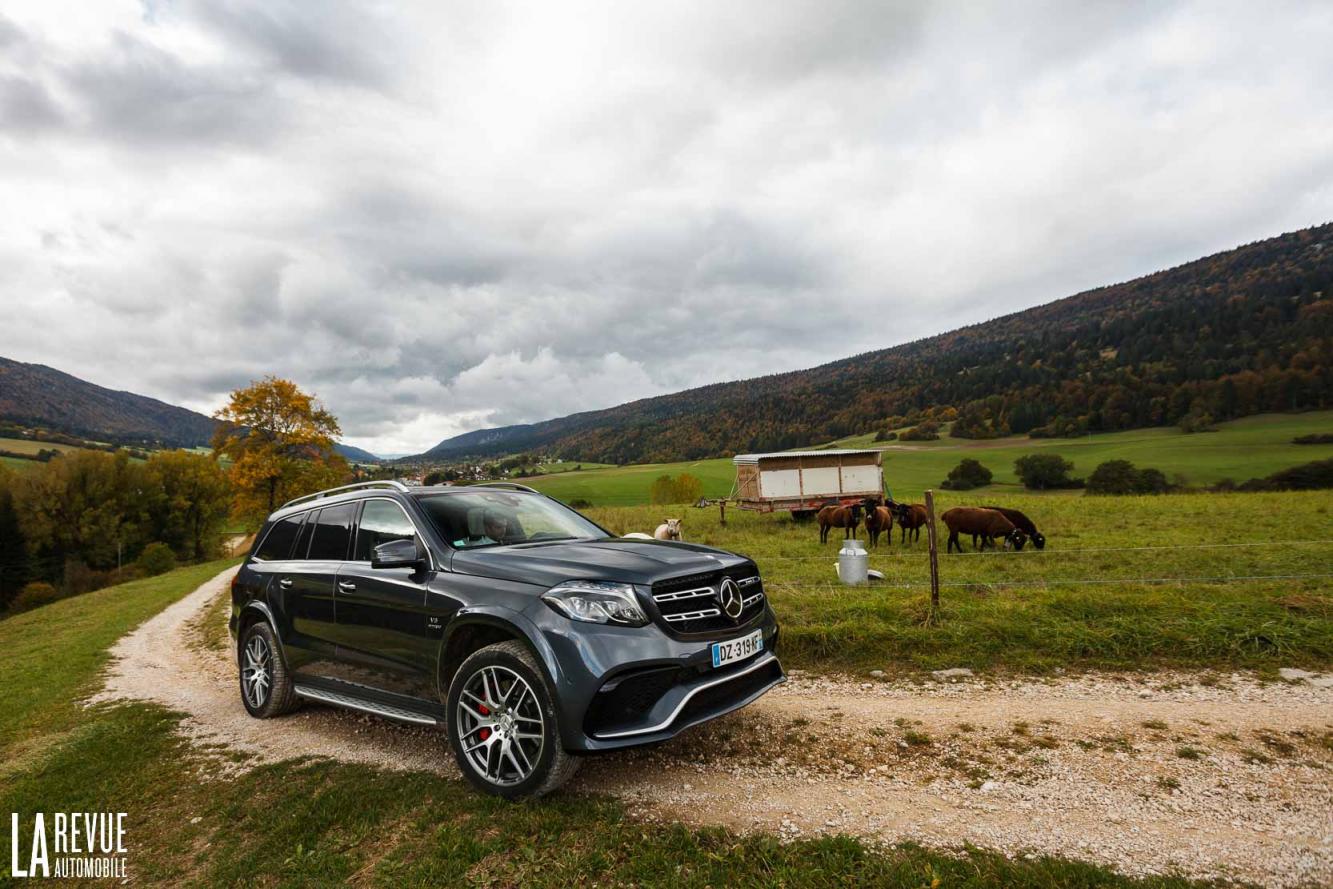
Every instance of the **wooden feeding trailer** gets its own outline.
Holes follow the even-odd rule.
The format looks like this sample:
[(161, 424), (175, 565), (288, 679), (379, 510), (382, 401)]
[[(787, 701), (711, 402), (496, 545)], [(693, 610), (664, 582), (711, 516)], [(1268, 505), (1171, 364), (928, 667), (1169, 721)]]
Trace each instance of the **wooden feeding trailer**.
[(736, 480), (730, 500), (743, 509), (765, 512), (788, 510), (797, 518), (808, 517), (830, 502), (849, 504), (871, 497), (882, 498), (884, 493), (880, 450), (829, 449), (738, 455), (733, 458), (736, 469)]

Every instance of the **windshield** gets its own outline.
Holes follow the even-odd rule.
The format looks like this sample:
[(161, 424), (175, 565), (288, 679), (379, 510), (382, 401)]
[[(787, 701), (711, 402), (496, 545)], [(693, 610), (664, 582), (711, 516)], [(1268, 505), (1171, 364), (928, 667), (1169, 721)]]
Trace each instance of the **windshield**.
[(575, 539), (599, 539), (608, 536), (604, 530), (563, 505), (539, 495), (483, 490), (418, 497), (419, 502), (443, 538), (457, 549)]

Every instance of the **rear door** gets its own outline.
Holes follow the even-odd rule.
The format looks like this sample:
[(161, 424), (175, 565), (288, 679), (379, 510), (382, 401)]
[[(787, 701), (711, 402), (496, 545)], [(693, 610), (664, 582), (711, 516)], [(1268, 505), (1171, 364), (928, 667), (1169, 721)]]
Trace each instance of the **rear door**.
[(363, 501), (351, 557), (339, 569), (337, 589), (337, 616), (340, 660), (357, 674), (355, 681), (392, 693), (427, 699), (433, 695), (435, 662), (443, 622), (437, 609), (434, 622), (427, 612), (427, 581), (431, 574), (429, 564), (423, 569), (396, 568), (376, 569), (371, 567), (372, 552), (377, 545), (397, 539), (414, 539), (424, 556), (427, 550), (414, 523), (399, 504), (388, 498), (374, 498)]
[(352, 523), (357, 503), (347, 503), (311, 511), (298, 539), (291, 570), (279, 574), (277, 581), (291, 628), (291, 642), (301, 653), (298, 662), (289, 664), (296, 673), (307, 676), (328, 677), (336, 676), (336, 585), (338, 569), (346, 558), (350, 546)]

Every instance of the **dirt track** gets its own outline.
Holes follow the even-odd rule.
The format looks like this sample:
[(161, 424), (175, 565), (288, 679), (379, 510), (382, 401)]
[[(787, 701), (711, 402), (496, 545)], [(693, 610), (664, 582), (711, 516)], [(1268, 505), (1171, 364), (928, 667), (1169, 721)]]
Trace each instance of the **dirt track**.
[[(602, 792), (621, 797), (638, 816), (776, 832), (787, 837), (837, 831), (890, 842), (909, 839), (942, 848), (973, 844), (1017, 854), (1048, 853), (1104, 863), (1127, 873), (1179, 872), (1200, 877), (1230, 877), (1272, 885), (1333, 884), (1333, 688), (1297, 683), (1260, 684), (1239, 675), (1200, 685), (1197, 677), (1155, 674), (1147, 679), (1100, 676), (1047, 682), (927, 681), (918, 684), (799, 676), (746, 710), (701, 727), (658, 749), (589, 760), (571, 785), (571, 792)], [(239, 702), (231, 654), (200, 645), (198, 618), (227, 587), (229, 570), (118, 641), (102, 699), (131, 698), (156, 701), (188, 714), (183, 728), (195, 739), (249, 752), (262, 761), (311, 754), (399, 769), (420, 769), (458, 777), (443, 733), (315, 705), (273, 722), (250, 719)]]

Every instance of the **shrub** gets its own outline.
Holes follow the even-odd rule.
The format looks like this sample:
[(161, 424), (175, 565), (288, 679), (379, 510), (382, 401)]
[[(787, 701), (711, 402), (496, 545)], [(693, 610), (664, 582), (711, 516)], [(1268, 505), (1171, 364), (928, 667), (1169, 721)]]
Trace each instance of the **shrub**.
[(1089, 494), (1123, 495), (1133, 493), (1135, 485), (1136, 471), (1132, 463), (1126, 460), (1111, 460), (1100, 463), (1088, 477), (1086, 485)]
[(62, 587), (66, 595), (78, 595), (98, 589), (108, 585), (109, 572), (96, 570), (90, 567), (80, 559), (71, 557), (66, 559), (64, 566)]
[(1184, 433), (1190, 434), (1216, 431), (1213, 418), (1209, 413), (1193, 410), (1180, 420), (1179, 426)]
[(1069, 473), (1074, 467), (1073, 463), (1056, 454), (1033, 454), (1018, 458), (1015, 462), (1015, 471), (1025, 487), (1036, 490), (1082, 487), (1083, 481), (1069, 478)]
[(10, 606), (11, 611), (16, 612), (25, 611), (45, 605), (60, 599), (60, 594), (52, 584), (44, 582), (30, 582), (23, 587), (14, 599)]
[(1333, 433), (1313, 433), (1292, 438), (1292, 444), (1306, 445), (1333, 444)]
[(664, 474), (653, 481), (650, 491), (650, 502), (654, 505), (696, 503), (702, 496), (702, 481), (689, 473), (683, 473), (674, 478)]
[(176, 558), (174, 552), (165, 543), (153, 542), (144, 549), (137, 561), (138, 566), (145, 576), (156, 576), (176, 568)]
[(570, 501), (568, 504), (571, 508), (578, 510), (588, 509), (593, 507), (592, 503), (586, 499), (581, 498), (577, 498)]
[(1269, 490), (1308, 490), (1333, 488), (1333, 458), (1328, 460), (1316, 461), (1289, 468), (1272, 474), (1263, 480)]
[(940, 427), (939, 423), (933, 420), (923, 420), (912, 428), (903, 431), (900, 435), (900, 439), (906, 441), (923, 441), (939, 439), (938, 431)]
[(1152, 468), (1138, 469), (1128, 460), (1110, 460), (1098, 465), (1086, 482), (1087, 493), (1101, 495), (1155, 494), (1170, 491), (1170, 486), (1163, 472)]
[(1171, 490), (1173, 486), (1168, 481), (1164, 473), (1156, 468), (1144, 468), (1138, 472), (1138, 493), (1147, 494), (1158, 494), (1165, 493)]
[(886, 429), (881, 429), (876, 434), (874, 438), (874, 442), (881, 442), (897, 440), (899, 436), (896, 432), (893, 432)]
[(941, 487), (950, 490), (963, 491), (991, 484), (993, 476), (992, 472), (977, 460), (972, 458), (965, 458), (954, 469), (950, 471), (946, 480), (942, 483)]

